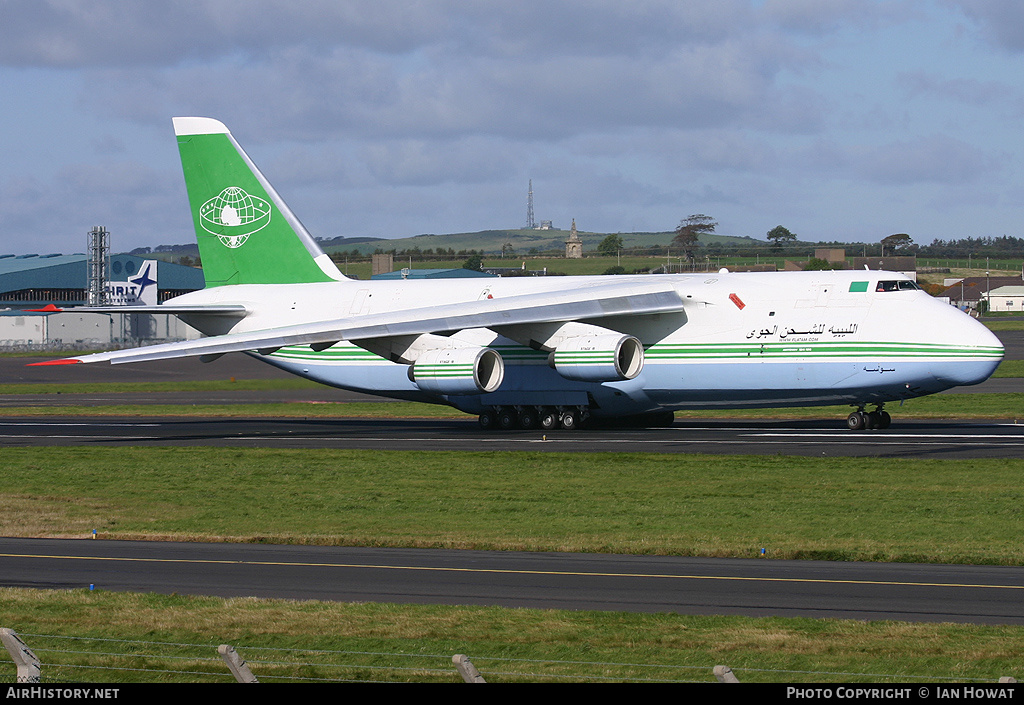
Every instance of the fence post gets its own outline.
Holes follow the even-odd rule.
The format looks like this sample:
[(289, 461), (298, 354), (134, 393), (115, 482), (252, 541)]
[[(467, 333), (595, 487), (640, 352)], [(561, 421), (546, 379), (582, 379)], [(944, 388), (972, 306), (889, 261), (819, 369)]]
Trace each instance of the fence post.
[(714, 667), (713, 671), (718, 682), (725, 683), (739, 683), (738, 679), (727, 665), (719, 665)]
[(239, 655), (234, 648), (225, 644), (218, 647), (218, 652), (227, 665), (238, 682), (245, 683), (258, 683), (258, 679), (254, 675), (249, 668), (246, 663)]
[(471, 662), (467, 656), (462, 654), (455, 654), (452, 660), (458, 671), (466, 683), (487, 683), (481, 675)]
[(36, 656), (12, 630), (5, 628), (0, 628), (0, 639), (10, 654), (17, 667), (16, 683), (40, 683), (40, 662)]

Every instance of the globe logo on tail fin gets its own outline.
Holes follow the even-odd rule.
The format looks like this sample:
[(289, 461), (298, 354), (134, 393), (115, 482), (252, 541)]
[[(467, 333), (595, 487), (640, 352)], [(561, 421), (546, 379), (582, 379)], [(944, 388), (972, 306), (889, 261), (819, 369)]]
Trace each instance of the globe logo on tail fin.
[(271, 208), (268, 202), (258, 197), (249, 194), (241, 188), (233, 186), (224, 189), (215, 197), (205, 202), (199, 209), (200, 223), (204, 230), (217, 236), (226, 247), (234, 249), (242, 246), (251, 235), (267, 226), (271, 218)]

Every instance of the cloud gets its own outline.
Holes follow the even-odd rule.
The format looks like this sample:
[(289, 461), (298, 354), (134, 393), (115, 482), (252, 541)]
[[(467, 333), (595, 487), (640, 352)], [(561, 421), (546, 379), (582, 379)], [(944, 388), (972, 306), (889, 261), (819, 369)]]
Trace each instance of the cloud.
[(944, 0), (944, 4), (956, 8), (980, 26), (983, 35), (987, 40), (1008, 51), (1015, 53), (1024, 52), (1024, 5), (1017, 0)]
[(682, 42), (718, 41), (750, 23), (754, 13), (744, 0), (721, 0), (713, 4), (683, 4), (666, 0), (635, 0), (627, 4), (610, 0), (572, 0), (555, 4), (538, 0), (503, 3), (486, 0), (470, 3), (455, 0), (376, 0), (371, 3), (347, 3), (330, 0), (305, 0), (299, 3), (282, 3), (275, 0), (192, 0), (187, 3), (169, 3), (162, 0), (5, 0), (5, 21), (0, 27), (0, 63), (16, 66), (79, 67), (123, 67), (139, 65), (168, 65), (240, 55), (256, 60), (284, 47), (303, 46), (323, 50), (341, 46), (392, 55), (408, 55), (421, 51), (505, 57), (542, 53), (640, 55)]
[(269, 0), (192, 0), (186, 3), (142, 0), (127, 3), (114, 0), (5, 0), (4, 23), (0, 24), (0, 63), (16, 66), (76, 67), (111, 67), (171, 65), (236, 55), (258, 58), (281, 47), (297, 45), (320, 47), (342, 44), (385, 53), (405, 53), (452, 31), (442, 7), (426, 2), (404, 2), (400, 0), (376, 0), (372, 3), (341, 3), (328, 0), (309, 0), (287, 4)]
[(855, 27), (876, 27), (907, 19), (914, 14), (913, 3), (895, 0), (888, 2), (866, 2), (862, 0), (765, 0), (762, 9), (765, 15), (783, 29), (807, 35), (820, 36)]
[[(690, 212), (713, 212), (725, 229), (761, 235), (780, 221), (802, 232), (829, 229), (833, 220), (820, 206), (891, 198), (894, 202), (965, 187), (983, 189), (1006, 177), (1020, 150), (1013, 139), (1024, 105), (1013, 71), (1024, 25), (1017, 2), (942, 0), (727, 0), (703, 3), (672, 0), (519, 0), (377, 0), (370, 2), (247, 0), (134, 0), (1, 0), (0, 71), (8, 98), (4, 119), (9, 131), (47, 141), (45, 155), (29, 140), (4, 148), (6, 169), (28, 172), (22, 183), (0, 174), (0, 218), (51, 230), (82, 217), (156, 234), (155, 214), (171, 213), (178, 242), (191, 232), (168, 122), (171, 115), (207, 115), (223, 120), (316, 234), (407, 234), (522, 224), (527, 180), (532, 177), (547, 219), (615, 230), (673, 227)], [(126, 161), (130, 156), (160, 172), (152, 175)], [(87, 165), (110, 170), (90, 182)], [(961, 41), (967, 32), (986, 42)]]
[(410, 140), (378, 142), (366, 145), (361, 151), (362, 160), (370, 174), (381, 184), (394, 185), (434, 185), (454, 182), (477, 184), (496, 180), (502, 181), (515, 170), (515, 156), (492, 141), (485, 141), (479, 138), (470, 138), (451, 142), (439, 141)]
[(852, 160), (854, 170), (862, 176), (881, 183), (892, 184), (937, 183), (946, 184), (969, 183), (988, 173), (1000, 168), (999, 162), (982, 151), (962, 141), (943, 135), (932, 135), (911, 140), (894, 142), (883, 146), (856, 150)]
[(705, 126), (737, 123), (765, 115), (781, 129), (792, 129), (793, 111), (773, 113), (773, 106), (785, 104), (774, 84), (780, 69), (807, 60), (807, 52), (765, 32), (760, 15), (749, 2), (681, 3), (666, 0), (545, 2), (524, 0), (518, 3), (378, 0), (372, 3), (341, 3), (319, 0), (288, 4), (263, 0), (199, 0), (183, 4), (151, 0), (124, 3), (107, 0), (8, 0), (0, 33), (0, 64), (68, 69), (86, 72), (83, 100), (97, 114), (148, 123), (184, 111), (225, 116), (247, 115), (274, 129), (289, 126), (296, 138), (321, 139), (334, 130), (350, 135), (409, 138), (477, 134), (558, 139), (582, 129), (613, 130), (643, 126)]
[(956, 78), (948, 79), (918, 71), (898, 76), (897, 81), (907, 92), (909, 97), (932, 96), (974, 106), (980, 106), (1001, 102), (1017, 91), (1003, 82), (968, 78)]
[(165, 175), (146, 166), (131, 162), (116, 162), (102, 165), (82, 164), (67, 166), (51, 183), (24, 177), (8, 180), (0, 185), (0, 217), (7, 232), (34, 233), (29, 242), (7, 243), (7, 248), (40, 253), (64, 250), (85, 251), (87, 230), (96, 225), (105, 225), (121, 244), (145, 239), (148, 245), (179, 239), (178, 234), (188, 232), (189, 215), (184, 206), (184, 188)]
[(761, 37), (742, 37), (709, 42), (697, 37), (662, 46), (657, 54), (603, 55), (567, 52), (527, 53), (516, 58), (441, 52), (399, 57), (342, 45), (325, 50), (299, 45), (280, 48), (257, 60), (226, 59), (154, 70), (148, 67), (104, 68), (89, 72), (82, 98), (97, 114), (148, 123), (184, 112), (215, 115), (227, 119), (238, 116), (293, 139), (320, 140), (334, 136), (407, 139), (488, 135), (517, 139), (557, 140), (585, 131), (615, 132), (645, 127), (702, 128), (726, 125), (760, 125), (784, 131), (805, 131), (818, 120), (812, 92), (775, 85), (778, 73), (794, 54)]

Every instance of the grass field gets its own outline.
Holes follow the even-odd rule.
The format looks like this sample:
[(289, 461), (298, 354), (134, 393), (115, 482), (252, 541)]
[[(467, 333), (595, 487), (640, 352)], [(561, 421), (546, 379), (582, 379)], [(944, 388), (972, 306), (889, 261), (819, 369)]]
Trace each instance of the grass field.
[(1003, 360), (993, 375), (996, 378), (1017, 378), (1024, 377), (1024, 360)]
[(1024, 492), (1019, 485), (1024, 459), (922, 460), (894, 464), (891, 459), (634, 454), (579, 454), (512, 452), (478, 453), (195, 448), (6, 448), (0, 534), (8, 536), (87, 536), (95, 529), (102, 538), (232, 541), (544, 551), (569, 551), (749, 557), (796, 558), (1010, 564), (1024, 565)]
[[(0, 589), (0, 626), (13, 627), (43, 659), (44, 682), (226, 682), (230, 680), (214, 649), (223, 642), (235, 647), (262, 682), (334, 680), (429, 682), (461, 682), (451, 665), (452, 654), (467, 654), (489, 682), (601, 682), (652, 681), (713, 682), (712, 667), (728, 664), (743, 683), (995, 682), (1000, 676), (1019, 675), (1024, 629), (1011, 627), (832, 620), (684, 616), (680, 615), (379, 604), (352, 604), (95, 592)], [(0, 681), (14, 670), (0, 649)]]
[(1016, 320), (1007, 320), (1003, 321), (997, 320), (986, 320), (984, 323), (991, 331), (1015, 331), (1024, 330), (1024, 321)]

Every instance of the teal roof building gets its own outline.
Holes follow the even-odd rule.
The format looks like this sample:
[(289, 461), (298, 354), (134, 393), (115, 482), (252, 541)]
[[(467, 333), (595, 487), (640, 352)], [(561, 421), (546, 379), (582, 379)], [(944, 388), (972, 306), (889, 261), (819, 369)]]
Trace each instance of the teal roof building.
[[(59, 308), (86, 305), (88, 289), (88, 258), (86, 254), (54, 255), (0, 255), (0, 307), (15, 309), (40, 308), (51, 304)], [(205, 283), (201, 269), (159, 261), (157, 272), (158, 302), (162, 302), (167, 299), (187, 292), (202, 289)], [(119, 253), (109, 258), (109, 281), (127, 281), (129, 277), (137, 274), (147, 257)]]

